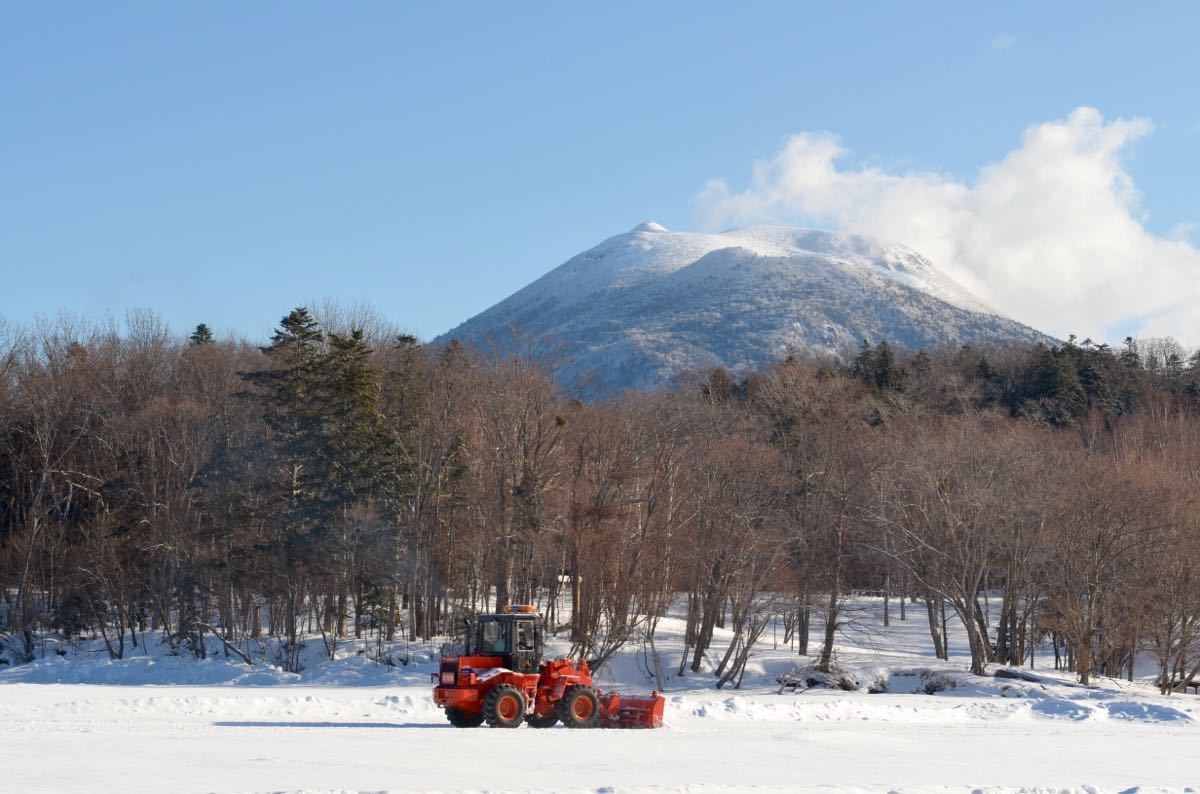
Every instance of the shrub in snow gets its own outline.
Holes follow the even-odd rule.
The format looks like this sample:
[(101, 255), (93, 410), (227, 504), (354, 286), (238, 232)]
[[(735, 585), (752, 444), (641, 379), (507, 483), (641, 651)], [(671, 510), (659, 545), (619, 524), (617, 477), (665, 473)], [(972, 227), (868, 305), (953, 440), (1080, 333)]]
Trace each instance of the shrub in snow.
[(937, 673), (926, 670), (921, 674), (922, 684), (921, 691), (927, 694), (932, 695), (950, 689), (954, 689), (957, 685), (957, 681), (952, 677), (943, 673)]
[(784, 689), (803, 690), (814, 688), (835, 689), (845, 691), (865, 691), (870, 694), (893, 693), (934, 694), (956, 688), (958, 681), (954, 675), (925, 668), (915, 668), (860, 670), (851, 670), (836, 668), (827, 673), (816, 670), (811, 666), (800, 666), (777, 678), (781, 694)]
[(953, 675), (926, 668), (905, 668), (892, 670), (890, 674), (891, 691), (898, 693), (925, 694), (933, 694), (957, 687), (957, 680)]
[(790, 672), (777, 677), (776, 682), (780, 684), (780, 691), (786, 688), (793, 690), (798, 689), (824, 688), (848, 691), (858, 691), (864, 688), (865, 683), (861, 675), (855, 671), (843, 671), (834, 666), (829, 673), (820, 671), (809, 665), (795, 668)]

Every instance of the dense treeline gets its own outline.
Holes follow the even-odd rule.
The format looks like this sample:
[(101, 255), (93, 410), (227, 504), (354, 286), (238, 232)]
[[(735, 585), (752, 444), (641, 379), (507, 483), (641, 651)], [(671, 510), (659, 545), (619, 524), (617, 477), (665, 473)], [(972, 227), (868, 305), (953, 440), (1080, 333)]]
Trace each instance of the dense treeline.
[[(427, 347), (360, 313), (297, 309), (284, 318), (266, 347), (215, 338), (205, 326), (180, 341), (151, 315), (133, 315), (124, 332), (63, 322), (27, 330), (0, 329), (0, 640), (12, 662), (34, 658), (40, 632), (97, 633), (115, 658), (152, 636), (183, 652), (204, 653), (204, 638), (277, 638), (278, 661), (295, 670), (303, 637), (320, 633), (330, 649), (342, 637), (429, 638), (453, 634), (468, 613), (518, 601), (545, 604), (555, 629), (569, 631), (576, 654), (605, 659), (630, 640), (652, 644), (658, 620), (682, 598), (688, 632), (678, 671), (701, 670), (716, 627), (731, 628), (736, 639), (714, 664), (720, 684), (737, 683), (754, 644), (774, 618), (822, 670), (830, 668), (836, 633), (853, 619), (845, 595), (860, 589), (883, 594), (886, 620), (918, 607), (929, 616), (931, 645), (945, 657), (947, 620), (965, 625), (975, 673), (992, 663), (1023, 664), (1044, 651), (1085, 681), (1096, 675), (1132, 675), (1134, 654), (1153, 653), (1164, 689), (1200, 675), (1200, 359), (1169, 341), (1129, 342), (1120, 351), (1089, 343), (899, 354), (885, 344), (866, 346), (848, 362), (790, 359), (740, 379), (720, 370), (682, 378), (677, 388), (586, 405), (557, 389), (533, 343), (498, 358), (451, 346)], [(812, 616), (826, 628), (809, 642)]]

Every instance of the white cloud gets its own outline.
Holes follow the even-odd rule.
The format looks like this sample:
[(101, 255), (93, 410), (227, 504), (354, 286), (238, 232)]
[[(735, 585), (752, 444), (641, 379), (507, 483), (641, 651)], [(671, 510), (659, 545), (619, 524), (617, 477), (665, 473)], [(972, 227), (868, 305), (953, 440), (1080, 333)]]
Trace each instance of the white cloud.
[(792, 136), (770, 160), (755, 163), (750, 186), (736, 193), (722, 180), (712, 180), (697, 198), (697, 223), (706, 228), (757, 223), (793, 223), (836, 227), (910, 245), (995, 307), (1013, 317), (1055, 335), (1077, 334), (1115, 342), (1132, 328), (1142, 335), (1172, 335), (1190, 344), (1200, 343), (1200, 251), (1185, 239), (1158, 237), (1146, 229), (1135, 186), (1122, 158), (1131, 143), (1151, 132), (1151, 123), (1139, 118), (1106, 121), (1096, 109), (1078, 108), (1066, 118), (1028, 127), (1018, 148), (983, 168), (971, 184), (934, 172), (891, 172), (880, 168), (842, 166), (846, 151), (835, 134), (807, 132)]
[(1011, 49), (1017, 44), (1018, 40), (1016, 36), (1009, 34), (1001, 34), (994, 36), (991, 40), (991, 49), (996, 53), (1007, 51)]

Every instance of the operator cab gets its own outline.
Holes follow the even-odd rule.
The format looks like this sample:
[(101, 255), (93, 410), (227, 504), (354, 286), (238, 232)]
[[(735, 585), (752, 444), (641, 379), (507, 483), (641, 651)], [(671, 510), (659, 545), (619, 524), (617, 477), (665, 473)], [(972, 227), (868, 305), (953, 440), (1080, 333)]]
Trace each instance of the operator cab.
[(543, 637), (540, 617), (531, 606), (505, 607), (502, 612), (479, 616), (472, 649), (475, 655), (500, 656), (505, 660), (500, 665), (517, 672), (528, 673), (537, 671), (540, 666), (543, 650)]

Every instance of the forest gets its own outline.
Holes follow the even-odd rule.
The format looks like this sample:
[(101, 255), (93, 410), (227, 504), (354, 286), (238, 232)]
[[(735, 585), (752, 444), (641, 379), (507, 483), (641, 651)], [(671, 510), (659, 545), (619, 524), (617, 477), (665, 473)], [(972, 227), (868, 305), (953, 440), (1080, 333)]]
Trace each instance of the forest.
[(910, 353), (878, 343), (838, 356), (790, 355), (757, 372), (683, 372), (669, 388), (586, 403), (555, 383), (552, 346), (518, 336), (501, 352), (420, 343), (367, 311), (329, 306), (291, 310), (265, 345), (215, 336), (205, 324), (181, 339), (151, 312), (134, 312), (123, 325), (64, 319), (21, 327), (0, 324), (0, 660), (15, 665), (37, 657), (39, 636), (98, 637), (114, 659), (149, 641), (200, 656), (213, 635), (241, 655), (248, 639), (273, 640), (274, 663), (297, 670), (304, 642), (325, 642), (331, 654), (340, 637), (425, 640), (454, 637), (470, 615), (511, 603), (539, 604), (553, 629), (570, 635), (573, 656), (603, 661), (629, 642), (653, 642), (657, 622), (672, 608), (687, 618), (686, 647), (678, 672), (699, 671), (718, 626), (736, 636), (716, 665), (717, 686), (737, 686), (756, 643), (774, 620), (817, 669), (831, 670), (835, 635), (855, 619), (846, 606), (852, 593), (882, 595), (889, 613), (919, 610), (929, 617), (931, 648), (945, 658), (948, 620), (966, 628), (972, 672), (1034, 661), (1073, 671), (1084, 684), (1099, 676), (1133, 676), (1135, 655), (1154, 658), (1164, 694), (1200, 678), (1200, 356), (1169, 340), (1128, 340), (1118, 349), (1072, 338), (1056, 346), (954, 347)]

